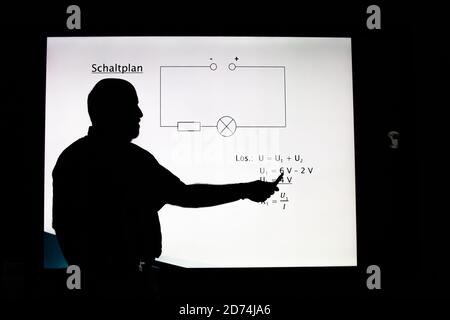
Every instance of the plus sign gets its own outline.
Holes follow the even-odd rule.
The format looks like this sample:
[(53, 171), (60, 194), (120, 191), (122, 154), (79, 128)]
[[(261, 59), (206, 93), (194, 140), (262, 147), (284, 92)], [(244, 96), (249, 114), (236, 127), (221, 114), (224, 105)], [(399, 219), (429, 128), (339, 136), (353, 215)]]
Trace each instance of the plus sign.
[(240, 59), (237, 57), (235, 57), (235, 60), (238, 61)]

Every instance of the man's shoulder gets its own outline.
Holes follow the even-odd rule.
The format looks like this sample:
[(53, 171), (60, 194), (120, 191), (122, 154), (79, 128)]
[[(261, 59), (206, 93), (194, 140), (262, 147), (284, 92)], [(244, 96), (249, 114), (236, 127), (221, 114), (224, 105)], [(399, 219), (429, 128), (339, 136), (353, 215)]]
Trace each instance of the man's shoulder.
[(59, 157), (59, 160), (63, 160), (77, 155), (86, 150), (87, 146), (87, 136), (83, 136), (85, 137), (80, 138), (72, 143), (67, 147), (63, 150)]
[(85, 151), (87, 148), (87, 136), (80, 138), (72, 143), (62, 151), (57, 160), (56, 165), (57, 166), (59, 165), (57, 164), (72, 162), (79, 158), (81, 154), (85, 153)]
[(147, 150), (135, 144), (130, 142), (129, 145), (129, 149), (131, 153), (132, 153), (134, 157), (138, 157), (140, 159), (144, 161), (152, 161), (157, 162), (156, 158)]
[[(91, 149), (95, 149), (99, 146), (94, 145), (90, 146), (90, 140), (88, 136), (84, 136), (75, 141), (63, 150), (59, 158), (62, 160), (70, 158), (76, 158), (81, 154), (85, 153)], [(126, 154), (141, 158), (141, 159), (154, 160), (156, 161), (155, 157), (147, 150), (135, 144), (130, 142), (127, 146), (127, 150)], [(122, 149), (123, 152), (124, 150), (121, 146), (117, 146), (113, 148)]]

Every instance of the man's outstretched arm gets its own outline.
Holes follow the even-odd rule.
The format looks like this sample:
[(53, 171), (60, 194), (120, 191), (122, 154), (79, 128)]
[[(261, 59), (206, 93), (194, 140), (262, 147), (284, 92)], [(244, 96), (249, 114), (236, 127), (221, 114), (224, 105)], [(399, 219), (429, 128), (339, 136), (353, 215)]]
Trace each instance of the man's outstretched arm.
[(257, 180), (252, 182), (222, 185), (196, 184), (188, 185), (184, 185), (171, 195), (168, 203), (174, 205), (185, 207), (191, 207), (196, 208), (214, 206), (236, 201), (242, 199), (249, 199), (256, 202), (260, 202), (264, 201), (280, 189), (276, 186), (283, 176), (281, 174), (275, 182), (265, 182)]

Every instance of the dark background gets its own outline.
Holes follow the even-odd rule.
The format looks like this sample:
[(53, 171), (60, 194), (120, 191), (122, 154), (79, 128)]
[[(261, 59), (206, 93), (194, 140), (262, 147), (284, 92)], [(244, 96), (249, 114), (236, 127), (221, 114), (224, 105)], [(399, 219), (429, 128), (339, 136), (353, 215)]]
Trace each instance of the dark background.
[[(307, 297), (343, 297), (375, 299), (441, 297), (444, 291), (444, 249), (442, 228), (424, 198), (425, 156), (428, 152), (421, 135), (427, 112), (425, 107), (433, 101), (421, 91), (426, 87), (431, 87), (431, 79), (422, 75), (430, 71), (420, 63), (424, 60), (440, 58), (424, 56), (431, 50), (436, 33), (425, 28), (423, 16), (440, 9), (368, 2), (355, 5), (331, 4), (324, 2), (285, 4), (281, 3), (244, 5), (240, 3), (209, 3), (196, 6), (170, 3), (165, 6), (139, 5), (128, 2), (121, 4), (101, 4), (75, 3), (22, 5), (1, 5), (1, 70), (2, 74), (1, 97), (1, 179), (3, 188), (0, 219), (1, 233), (2, 279), (1, 296), (35, 298), (46, 296), (71, 297), (64, 288), (66, 276), (64, 271), (42, 270), (45, 86), (46, 36), (154, 35), (211, 36), (352, 36), (356, 162), (358, 267), (349, 268), (199, 269), (186, 269), (161, 265), (159, 270), (163, 296), (168, 301), (184, 303), (199, 301), (222, 303), (273, 303), (281, 298), (285, 301)], [(81, 30), (66, 30), (66, 7), (71, 4), (78, 4), (81, 8)], [(382, 290), (368, 290), (366, 286), (366, 267), (372, 264), (380, 265)], [(367, 30), (366, 25), (366, 7), (377, 3), (381, 9), (381, 30)], [(392, 129), (400, 132), (400, 149), (389, 149), (390, 140), (387, 135)]]

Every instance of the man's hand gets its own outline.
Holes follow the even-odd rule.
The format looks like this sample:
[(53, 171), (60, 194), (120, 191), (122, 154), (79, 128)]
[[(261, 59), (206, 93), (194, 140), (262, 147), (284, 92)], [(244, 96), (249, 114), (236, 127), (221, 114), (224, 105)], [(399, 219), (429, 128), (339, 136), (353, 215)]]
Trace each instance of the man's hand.
[(263, 202), (266, 200), (277, 191), (279, 191), (278, 184), (281, 180), (283, 176), (282, 172), (275, 182), (266, 182), (259, 180), (254, 181), (246, 184), (247, 190), (246, 189), (247, 198), (253, 201), (258, 202)]

